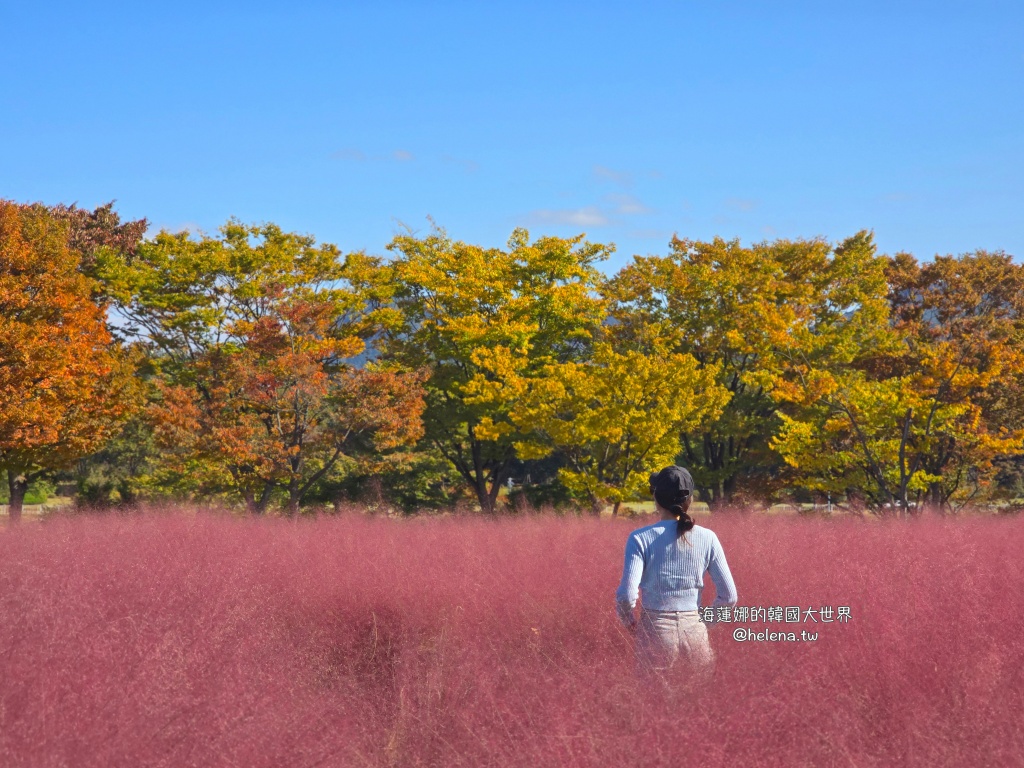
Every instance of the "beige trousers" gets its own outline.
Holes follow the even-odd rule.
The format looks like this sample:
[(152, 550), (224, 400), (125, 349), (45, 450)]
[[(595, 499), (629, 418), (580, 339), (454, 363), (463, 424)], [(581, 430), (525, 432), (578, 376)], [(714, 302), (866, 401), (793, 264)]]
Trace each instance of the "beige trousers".
[(710, 675), (714, 667), (714, 654), (710, 645), (707, 627), (700, 619), (697, 611), (658, 611), (641, 609), (636, 636), (636, 650), (638, 669), (644, 673), (666, 671), (681, 661), (700, 676)]

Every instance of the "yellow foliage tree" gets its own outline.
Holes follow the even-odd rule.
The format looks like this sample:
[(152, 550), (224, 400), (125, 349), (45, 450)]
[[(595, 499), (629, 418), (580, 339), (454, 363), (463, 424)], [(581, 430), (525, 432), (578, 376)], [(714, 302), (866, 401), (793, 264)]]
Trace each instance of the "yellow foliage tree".
[[(488, 249), (451, 239), (440, 229), (426, 237), (398, 236), (389, 247), (396, 257), (363, 286), (381, 306), (374, 317), (383, 331), (376, 344), (383, 357), (413, 368), (429, 367), (431, 374), (426, 384), (425, 439), (455, 467), (485, 512), (494, 510), (499, 489), (515, 460), (511, 415), (518, 395), (501, 385), (497, 372), (486, 364), (488, 352), (503, 348), (515, 356), (518, 377), (530, 377), (548, 363), (586, 359), (604, 316), (604, 304), (597, 291), (602, 278), (593, 263), (607, 256), (611, 248), (586, 242), (582, 236), (566, 239), (546, 236), (531, 242), (528, 231), (519, 229), (512, 233), (507, 249)], [(495, 387), (485, 399), (477, 396), (489, 380)]]
[(477, 431), (495, 439), (502, 435), (513, 435), (515, 448), (520, 458), (542, 458), (558, 451), (568, 463), (558, 474), (572, 496), (588, 503), (595, 514), (610, 502), (616, 515), (622, 501), (646, 491), (649, 473), (673, 461), (680, 450), (680, 434), (719, 417), (731, 394), (717, 382), (718, 365), (700, 367), (692, 356), (664, 352), (648, 355), (634, 350), (619, 354), (606, 342), (597, 343), (589, 360), (548, 363), (533, 375), (523, 376), (524, 364), (507, 348), (479, 352), (476, 362), (492, 373), (492, 377), (479, 376), (470, 388), (475, 403), (513, 402), (508, 423), (497, 424), (485, 419)]
[(777, 403), (770, 393), (771, 383), (794, 341), (815, 318), (815, 307), (837, 288), (832, 246), (822, 239), (766, 241), (743, 247), (738, 240), (697, 241), (673, 238), (668, 256), (637, 256), (607, 283), (605, 291), (615, 323), (609, 329), (618, 347), (648, 352), (663, 344), (676, 353), (693, 355), (702, 368), (716, 369), (719, 383), (733, 395), (720, 416), (682, 434), (682, 459), (692, 471), (699, 494), (711, 505), (728, 504), (736, 494), (768, 496), (780, 481), (780, 457), (770, 449), (770, 440), (778, 426)]

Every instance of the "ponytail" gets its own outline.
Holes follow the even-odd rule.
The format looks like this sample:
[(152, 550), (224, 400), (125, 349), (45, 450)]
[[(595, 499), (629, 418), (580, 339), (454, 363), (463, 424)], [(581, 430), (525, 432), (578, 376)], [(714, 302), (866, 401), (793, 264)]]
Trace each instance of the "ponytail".
[(677, 522), (677, 539), (683, 537), (685, 533), (693, 528), (695, 524), (693, 519), (686, 512), (684, 507), (681, 503), (677, 503), (670, 506), (669, 510), (671, 514), (675, 515)]

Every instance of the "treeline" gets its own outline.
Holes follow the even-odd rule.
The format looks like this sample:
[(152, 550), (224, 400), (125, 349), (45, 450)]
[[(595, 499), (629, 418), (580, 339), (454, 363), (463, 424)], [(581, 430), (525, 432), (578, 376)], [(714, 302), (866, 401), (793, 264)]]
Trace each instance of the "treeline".
[(637, 257), (610, 278), (597, 269), (613, 248), (576, 238), (540, 237), (516, 229), (504, 248), (485, 248), (451, 239), (444, 231), (394, 237), (385, 256), (349, 252), (276, 227), (228, 222), (216, 236), (164, 232), (146, 240), (146, 221), (121, 222), (111, 204), (95, 210), (0, 201), (0, 461), (13, 517), (35, 481), (75, 483), (83, 504), (127, 504), (160, 497), (216, 499), (242, 504), (256, 514), (278, 506), (289, 512), (374, 492), (410, 510), (472, 502), (489, 512), (504, 504), (571, 503), (595, 510), (646, 496), (648, 473), (674, 461), (691, 467), (701, 498), (714, 506), (825, 498), (878, 511), (944, 508), (1024, 495), (1024, 268), (1005, 254), (981, 251), (920, 262), (909, 254), (879, 255), (867, 231), (832, 245), (822, 239), (762, 242), (672, 240), (665, 255)]

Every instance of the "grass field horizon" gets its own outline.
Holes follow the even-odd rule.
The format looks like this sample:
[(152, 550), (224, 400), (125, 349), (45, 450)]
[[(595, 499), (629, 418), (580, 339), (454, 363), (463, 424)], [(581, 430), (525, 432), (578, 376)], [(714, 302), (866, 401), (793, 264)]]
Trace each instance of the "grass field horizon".
[[(464, 516), (490, 517), (542, 515), (593, 517), (591, 509), (582, 506), (524, 505), (518, 506), (507, 502), (505, 495), (499, 495), (499, 504), (494, 513), (483, 513), (479, 506), (468, 501), (445, 508), (426, 508), (410, 511), (386, 500), (372, 504), (345, 501), (335, 507), (324, 505), (307, 507), (294, 516), (279, 508), (270, 508), (262, 515), (268, 518), (285, 517), (308, 518), (350, 514), (398, 518)], [(250, 517), (244, 506), (159, 500), (145, 501), (130, 505), (104, 505), (93, 507), (82, 505), (73, 496), (52, 496), (41, 503), (24, 505), (22, 514), (26, 520), (39, 520), (56, 517), (97, 514), (131, 515), (171, 509), (210, 512), (227, 516)], [(710, 521), (714, 515), (734, 515), (802, 516), (880, 520), (896, 516), (893, 510), (856, 508), (843, 503), (811, 502), (779, 502), (748, 504), (742, 507), (723, 505), (716, 510), (702, 500), (691, 504), (690, 513)], [(1024, 498), (1013, 498), (937, 511), (932, 509), (911, 510), (911, 516), (932, 517), (1009, 516), (1024, 510)], [(640, 520), (657, 515), (653, 500), (623, 502), (617, 514), (613, 504), (606, 504), (597, 517)], [(8, 521), (8, 506), (0, 502), (0, 530)]]
[[(668, 691), (653, 690), (635, 677), (630, 636), (614, 619), (613, 600), (626, 535), (651, 518), (612, 520), (570, 516), (422, 517), (402, 520), (356, 515), (293, 520), (237, 518), (195, 509), (187, 515), (172, 509), (143, 515), (57, 516), (0, 533), (0, 764), (7, 766), (107, 765), (580, 766), (626, 764), (936, 766), (1021, 764), (1024, 740), (1018, 713), (1024, 709), (1024, 564), (1024, 521), (1018, 516), (892, 521), (732, 515), (699, 516), (722, 539), (744, 607), (849, 607), (848, 622), (730, 622), (710, 628), (718, 665), (713, 682), (700, 687), (682, 678)], [(816, 641), (736, 641), (736, 629), (759, 632), (816, 631)], [(714, 590), (706, 578), (705, 606)]]

